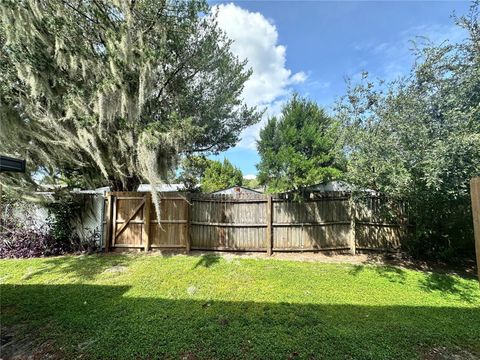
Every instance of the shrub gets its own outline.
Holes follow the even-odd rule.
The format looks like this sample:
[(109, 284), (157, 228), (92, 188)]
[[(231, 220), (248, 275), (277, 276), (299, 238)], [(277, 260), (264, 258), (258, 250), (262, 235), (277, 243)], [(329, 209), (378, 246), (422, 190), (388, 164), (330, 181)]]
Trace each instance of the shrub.
[(0, 231), (0, 258), (25, 258), (38, 257), (52, 255), (49, 250), (54, 242), (51, 234), (46, 227), (47, 226), (40, 227), (32, 223), (20, 223), (14, 220), (3, 220)]
[(0, 258), (26, 258), (50, 256), (55, 256), (70, 253), (91, 253), (99, 250), (100, 234), (99, 230), (88, 231), (87, 236), (82, 240), (76, 233), (71, 223), (72, 218), (78, 209), (79, 205), (68, 200), (53, 203), (48, 205), (49, 212), (46, 224), (42, 224), (32, 216), (34, 206), (31, 204), (16, 202), (14, 205), (17, 210), (16, 212), (10, 211), (2, 220), (0, 224)]
[(87, 235), (82, 240), (76, 231), (74, 223), (81, 217), (82, 210), (86, 209), (89, 205), (84, 197), (73, 197), (68, 194), (57, 194), (55, 202), (51, 202), (45, 205), (49, 212), (47, 221), (51, 232), (57, 244), (68, 252), (93, 252), (99, 249), (101, 235), (98, 230), (87, 230)]

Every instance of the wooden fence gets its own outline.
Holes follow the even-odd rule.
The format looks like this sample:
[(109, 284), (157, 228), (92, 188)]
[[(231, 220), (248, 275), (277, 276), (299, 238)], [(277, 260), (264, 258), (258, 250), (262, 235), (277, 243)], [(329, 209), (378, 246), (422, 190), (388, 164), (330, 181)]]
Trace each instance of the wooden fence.
[(113, 192), (107, 194), (106, 202), (104, 239), (106, 251), (117, 248), (163, 249), (176, 248), (191, 250), (261, 251), (270, 254), (275, 251), (347, 250), (353, 253), (357, 250), (371, 250), (396, 251), (407, 238), (410, 226), (405, 222), (393, 222), (379, 216), (374, 200), (366, 204), (353, 203), (350, 194), (340, 193), (323, 194), (300, 202), (259, 194), (225, 195), (169, 193), (161, 195), (159, 222), (149, 193)]
[(470, 184), (471, 196), (472, 212), (474, 228), (475, 246), (476, 252), (477, 268), (478, 278), (480, 282), (480, 177), (475, 177), (477, 178), (472, 178)]

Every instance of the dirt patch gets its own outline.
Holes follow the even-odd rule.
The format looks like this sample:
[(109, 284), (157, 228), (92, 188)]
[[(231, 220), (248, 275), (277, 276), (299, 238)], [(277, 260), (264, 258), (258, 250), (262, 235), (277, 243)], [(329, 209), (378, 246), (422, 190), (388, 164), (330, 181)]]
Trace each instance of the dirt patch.
[(425, 360), (477, 360), (480, 358), (476, 355), (466, 350), (458, 348), (453, 349), (449, 349), (445, 347), (440, 346), (438, 347), (434, 347), (424, 351), (422, 358)]
[(60, 359), (64, 359), (66, 356), (64, 352), (56, 346), (53, 340), (48, 340), (42, 343), (39, 343), (37, 337), (33, 334), (29, 334), (20, 326), (14, 326), (10, 327), (2, 326), (0, 340), (0, 359), (5, 360), (9, 359), (14, 360), (21, 360), (25, 359), (32, 360), (49, 359), (53, 360)]
[(21, 327), (15, 326), (10, 327), (2, 326), (1, 333), (1, 338), (0, 353), (2, 359), (27, 359), (31, 355), (34, 348), (34, 341), (30, 337), (23, 335), (22, 337), (21, 334), (23, 333)]

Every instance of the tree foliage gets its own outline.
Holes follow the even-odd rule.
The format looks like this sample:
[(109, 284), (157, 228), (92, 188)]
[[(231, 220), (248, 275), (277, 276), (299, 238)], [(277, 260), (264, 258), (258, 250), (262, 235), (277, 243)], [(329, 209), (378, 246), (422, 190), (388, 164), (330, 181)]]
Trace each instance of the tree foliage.
[(281, 192), (289, 190), (297, 190), (302, 187), (316, 184), (340, 177), (343, 169), (341, 158), (338, 154), (336, 144), (338, 137), (338, 127), (336, 122), (330, 117), (315, 103), (295, 94), (283, 108), (281, 117), (271, 117), (260, 132), (260, 137), (257, 143), (257, 147), (261, 160), (257, 167), (259, 172), (258, 177), (260, 184), (267, 185), (268, 192)]
[(206, 170), (210, 165), (214, 161), (209, 159), (204, 156), (192, 155), (194, 156), (188, 156), (181, 160), (179, 175), (176, 180), (183, 183), (185, 187), (188, 191), (198, 191)]
[(256, 189), (260, 187), (261, 185), (258, 180), (258, 178), (254, 177), (256, 178), (248, 179), (243, 178), (243, 186), (252, 189)]
[(232, 164), (225, 158), (223, 162), (210, 160), (208, 166), (205, 170), (203, 176), (201, 180), (201, 188), (203, 192), (212, 192), (226, 188), (238, 185), (242, 185), (243, 179), (243, 175), (240, 169), (236, 167)]
[[(0, 115), (1, 119), (0, 152), (26, 158), (29, 165), (27, 180), (32, 180), (32, 175), (42, 173), (60, 177), (69, 175), (73, 171), (94, 185), (108, 183), (114, 190), (133, 190), (144, 180), (154, 184), (164, 181), (175, 166), (180, 154), (206, 151), (220, 152), (235, 144), (242, 129), (260, 119), (256, 110), (243, 104), (240, 95), (250, 72), (245, 70), (245, 62), (239, 61), (230, 51), (231, 42), (217, 26), (214, 16), (204, 0), (167, 1), (157, 0), (54, 0), (50, 1), (28, 0), (3, 0), (0, 4)], [(11, 183), (13, 178), (2, 174), (2, 183)]]
[(350, 85), (347, 94), (339, 104), (337, 116), (345, 126), (345, 148), (349, 158), (347, 177), (350, 181), (362, 187), (372, 188), (388, 195), (408, 200), (412, 214), (417, 223), (415, 240), (412, 244), (417, 252), (429, 256), (442, 253), (447, 257), (460, 248), (473, 250), (473, 238), (468, 184), (471, 177), (480, 174), (480, 32), (478, 12), (478, 3), (474, 3), (468, 16), (457, 18), (457, 24), (466, 30), (468, 37), (461, 43), (425, 44), (417, 49), (417, 61), (409, 76), (391, 83), (373, 82), (365, 73), (362, 82)]

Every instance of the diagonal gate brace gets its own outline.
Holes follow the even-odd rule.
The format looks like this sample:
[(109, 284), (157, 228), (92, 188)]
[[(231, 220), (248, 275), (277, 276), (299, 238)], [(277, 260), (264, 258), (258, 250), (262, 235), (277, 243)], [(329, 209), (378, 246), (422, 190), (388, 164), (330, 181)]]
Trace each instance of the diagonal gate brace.
[(120, 228), (115, 234), (115, 239), (123, 232), (128, 225), (129, 223), (138, 212), (145, 204), (145, 197), (138, 205), (134, 210), (130, 216), (125, 221)]

